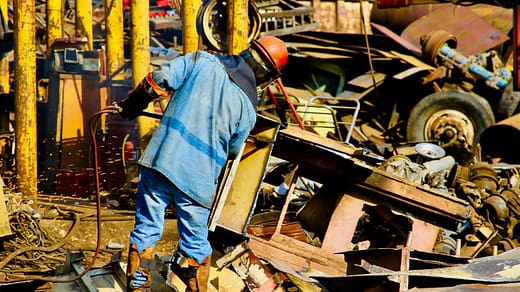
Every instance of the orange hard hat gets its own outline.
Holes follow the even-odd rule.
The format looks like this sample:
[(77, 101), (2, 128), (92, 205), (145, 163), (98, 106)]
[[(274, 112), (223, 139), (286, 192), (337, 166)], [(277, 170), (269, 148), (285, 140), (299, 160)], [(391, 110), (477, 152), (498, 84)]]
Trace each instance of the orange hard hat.
[(272, 67), (277, 71), (281, 71), (286, 64), (288, 59), (288, 51), (284, 42), (278, 38), (273, 36), (264, 36), (260, 38), (252, 41), (252, 46), (263, 58), (267, 60)]

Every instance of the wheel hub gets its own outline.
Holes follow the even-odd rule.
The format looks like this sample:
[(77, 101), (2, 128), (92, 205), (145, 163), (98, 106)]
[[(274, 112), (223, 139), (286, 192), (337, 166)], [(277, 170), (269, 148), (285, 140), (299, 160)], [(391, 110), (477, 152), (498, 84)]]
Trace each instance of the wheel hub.
[(425, 129), (425, 137), (429, 140), (437, 140), (445, 145), (459, 142), (466, 143), (471, 145), (475, 138), (474, 127), (469, 117), (465, 114), (457, 110), (448, 109), (446, 110), (441, 110), (433, 114), (427, 121)]

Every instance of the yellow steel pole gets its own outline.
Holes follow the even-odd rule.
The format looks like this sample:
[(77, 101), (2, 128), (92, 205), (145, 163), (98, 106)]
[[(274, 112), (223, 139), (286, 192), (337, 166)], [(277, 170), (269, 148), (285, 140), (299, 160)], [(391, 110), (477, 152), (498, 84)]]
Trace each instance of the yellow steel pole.
[(229, 14), (228, 23), (228, 46), (227, 51), (231, 54), (237, 54), (244, 50), (248, 47), (247, 38), (248, 40), (248, 0), (231, 0), (228, 4), (228, 16)]
[(37, 159), (36, 112), (36, 45), (35, 40), (36, 36), (35, 21), (35, 0), (14, 0), (14, 29), (15, 45), (14, 49), (15, 85), (15, 130), (16, 176), (19, 191), (26, 196), (32, 196), (34, 204), (37, 207), (37, 167), (36, 163)]
[(199, 36), (197, 32), (196, 25), (196, 21), (198, 10), (201, 5), (201, 0), (182, 0), (182, 9), (183, 31), (183, 50), (184, 54), (195, 51), (199, 48)]
[(122, 80), (123, 78), (122, 74), (113, 75), (120, 68), (124, 65), (124, 35), (123, 12), (123, 0), (107, 0), (105, 4), (106, 5), (105, 9), (106, 43), (107, 69), (107, 75), (116, 80)]
[[(121, 69), (125, 65), (124, 54), (124, 21), (123, 0), (105, 0), (105, 40), (106, 72), (108, 80), (123, 80), (124, 76)], [(111, 103), (115, 101), (118, 101), (127, 94), (129, 88), (114, 86), (112, 85), (107, 88), (107, 100)], [(101, 124), (104, 124), (104, 119)]]
[(56, 39), (62, 37), (63, 33), (62, 17), (63, 13), (63, 4), (62, 0), (49, 0), (46, 2), (47, 16), (47, 32), (46, 30), (47, 37), (47, 57), (50, 57), (52, 53), (52, 47)]
[(76, 0), (76, 7), (75, 11), (76, 17), (76, 35), (79, 37), (86, 37), (88, 41), (87, 42), (85, 48), (87, 50), (93, 50), (93, 36), (92, 13), (92, 0)]
[[(149, 0), (131, 0), (131, 33), (132, 63), (132, 79), (134, 87), (138, 85), (149, 71), (150, 69), (150, 41), (149, 18)], [(139, 141), (142, 150), (145, 147), (143, 138), (146, 137), (155, 126), (155, 120), (145, 117), (137, 117)], [(153, 111), (154, 103), (150, 103), (146, 111)]]
[[(6, 54), (4, 55), (0, 55), (0, 93), (9, 93), (10, 89), (9, 74), (9, 62), (8, 55)], [(7, 0), (0, 0), (0, 6), (2, 14), (4, 20), (7, 20), (8, 15), (7, 10)]]

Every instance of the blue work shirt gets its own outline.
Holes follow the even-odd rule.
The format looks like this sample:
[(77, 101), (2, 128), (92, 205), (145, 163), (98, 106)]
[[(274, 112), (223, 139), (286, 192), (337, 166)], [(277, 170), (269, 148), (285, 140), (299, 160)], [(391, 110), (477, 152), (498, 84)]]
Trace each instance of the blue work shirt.
[[(164, 63), (153, 74), (153, 79), (159, 84), (165, 84), (175, 91), (160, 122), (158, 129), (154, 132), (139, 162), (143, 166), (155, 169), (164, 175), (182, 191), (204, 207), (211, 208), (213, 202), (220, 173), (228, 158), (233, 157), (238, 153), (256, 121), (256, 110), (251, 101), (251, 92), (256, 92), (256, 85), (253, 72), (247, 65), (239, 67), (246, 85), (234, 82), (223, 64), (215, 55), (202, 51), (197, 51)], [(237, 64), (245, 64), (244, 60), (237, 56), (224, 59)]]

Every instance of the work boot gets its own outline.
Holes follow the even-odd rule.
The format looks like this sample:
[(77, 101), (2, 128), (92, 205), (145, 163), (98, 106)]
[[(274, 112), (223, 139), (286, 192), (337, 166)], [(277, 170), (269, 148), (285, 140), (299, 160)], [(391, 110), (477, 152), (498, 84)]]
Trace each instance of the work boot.
[(172, 262), (171, 264), (167, 282), (169, 286), (173, 287), (178, 292), (206, 292), (209, 281), (210, 268), (211, 264), (211, 256), (206, 257), (203, 262), (204, 263), (198, 264), (195, 260), (186, 257), (179, 252), (176, 252), (172, 258)]
[(191, 278), (188, 278), (188, 282), (186, 291), (193, 292), (206, 292), (209, 280), (209, 276), (211, 263), (211, 257), (209, 256), (204, 259), (203, 263), (199, 264), (193, 260), (189, 259), (188, 262), (188, 274)]
[(140, 292), (151, 291), (152, 278), (151, 274), (150, 269), (154, 256), (154, 248), (152, 247), (145, 248), (140, 255), (137, 248), (135, 244), (131, 244), (129, 248), (127, 270), (126, 274), (127, 276), (127, 292)]

